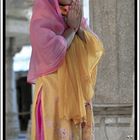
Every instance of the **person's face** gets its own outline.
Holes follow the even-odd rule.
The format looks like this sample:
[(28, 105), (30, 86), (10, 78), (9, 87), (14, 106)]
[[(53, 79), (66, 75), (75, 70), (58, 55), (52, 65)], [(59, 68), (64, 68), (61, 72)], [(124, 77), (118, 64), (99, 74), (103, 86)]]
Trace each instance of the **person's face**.
[(58, 0), (60, 4), (64, 5), (68, 5), (72, 3), (73, 0)]

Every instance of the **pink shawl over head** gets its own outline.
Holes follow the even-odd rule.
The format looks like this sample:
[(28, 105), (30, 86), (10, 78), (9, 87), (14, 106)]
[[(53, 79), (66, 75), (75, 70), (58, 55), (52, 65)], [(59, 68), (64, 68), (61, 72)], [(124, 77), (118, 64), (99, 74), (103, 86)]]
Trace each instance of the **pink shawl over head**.
[[(32, 48), (32, 52), (29, 69), (27, 77), (27, 82), (30, 83), (35, 83), (36, 78), (53, 72), (57, 70), (59, 66), (63, 63), (65, 56), (67, 48), (67, 43), (65, 39), (62, 35), (62, 34), (67, 27), (67, 26), (64, 21), (60, 10), (58, 0), (34, 0), (34, 2), (30, 24), (30, 41)], [(84, 18), (83, 21), (84, 23)]]

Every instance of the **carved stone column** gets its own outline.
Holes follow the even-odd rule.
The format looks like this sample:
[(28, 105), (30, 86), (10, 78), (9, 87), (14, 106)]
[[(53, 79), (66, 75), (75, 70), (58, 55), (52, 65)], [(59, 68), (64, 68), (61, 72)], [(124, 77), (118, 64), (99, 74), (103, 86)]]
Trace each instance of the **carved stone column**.
[(19, 121), (17, 113), (17, 104), (16, 93), (15, 80), (15, 76), (13, 70), (13, 56), (14, 54), (13, 49), (15, 41), (15, 38), (11, 37), (7, 37), (6, 40), (6, 140), (15, 140), (17, 137), (19, 133)]
[(90, 0), (90, 25), (95, 33), (100, 37), (103, 43), (105, 49), (105, 53), (102, 59), (101, 64), (99, 67), (97, 82), (96, 86), (97, 92), (95, 99), (96, 98), (95, 102), (98, 103), (105, 103), (126, 104), (133, 103), (133, 87), (134, 57), (134, 19), (133, 21), (134, 15), (134, 2), (130, 0), (108, 0), (104, 1), (100, 0)]
[[(106, 132), (107, 136), (106, 139), (116, 140), (127, 139), (127, 135), (129, 139), (130, 139), (134, 129), (132, 124), (133, 124), (134, 113), (132, 115), (133, 98), (134, 81), (133, 77), (134, 69), (134, 1), (130, 0), (89, 0), (90, 20), (90, 26), (93, 30), (99, 37), (102, 41), (105, 49), (105, 52), (101, 62), (98, 68), (98, 76), (96, 86), (95, 97), (93, 103), (95, 104), (92, 106), (98, 105), (98, 107), (101, 112), (105, 112), (105, 120), (107, 127)], [(120, 108), (116, 109), (116, 117), (112, 116), (106, 116), (108, 111), (106, 110), (108, 107), (109, 111), (113, 106), (119, 106), (123, 109), (130, 107), (129, 114), (124, 112), (119, 113)], [(100, 127), (100, 131), (97, 126), (96, 128), (97, 140), (101, 140), (104, 138), (100, 137), (100, 132), (104, 130), (104, 127)], [(105, 110), (101, 110), (101, 105), (103, 106), (107, 105), (108, 106)], [(104, 126), (104, 120), (99, 121), (100, 126)], [(96, 112), (95, 117), (96, 119)]]

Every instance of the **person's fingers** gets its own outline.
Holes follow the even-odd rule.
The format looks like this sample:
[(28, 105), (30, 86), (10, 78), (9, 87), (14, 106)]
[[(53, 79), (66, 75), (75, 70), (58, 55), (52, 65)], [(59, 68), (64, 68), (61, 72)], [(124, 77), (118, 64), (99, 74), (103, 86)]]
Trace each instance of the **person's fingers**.
[(73, 1), (70, 6), (69, 10), (72, 10), (73, 8)]
[(77, 18), (77, 11), (76, 2), (74, 2), (72, 6), (72, 10), (71, 8), (73, 16), (76, 16)]
[(75, 9), (75, 5), (76, 3), (77, 2), (73, 1), (72, 6), (73, 9)]
[(71, 9), (73, 16), (76, 15), (76, 2), (73, 2), (72, 5)]
[(75, 1), (73, 4), (73, 9), (72, 7), (73, 12), (73, 16), (76, 16), (77, 18), (77, 6)]
[(75, 13), (77, 12), (77, 5), (75, 1), (74, 3), (74, 7), (73, 5)]
[(82, 6), (80, 4), (79, 10), (79, 14), (82, 15)]
[(79, 21), (79, 25), (81, 23), (82, 15), (82, 7), (80, 7), (79, 11), (79, 15), (78, 19)]
[(79, 1), (77, 3), (77, 11), (78, 17), (80, 15), (81, 11), (81, 5)]
[(71, 5), (71, 7), (68, 13), (68, 19), (70, 19), (73, 18), (71, 19), (76, 18), (77, 22), (79, 23), (81, 19), (81, 5), (79, 1), (77, 0), (75, 1), (73, 1)]
[(78, 4), (77, 8), (78, 6), (77, 10), (79, 11), (77, 11), (79, 16), (81, 12), (81, 8), (79, 4)]
[(77, 9), (77, 1), (75, 1), (75, 6)]
[(74, 3), (73, 1), (69, 10), (69, 13), (72, 14), (73, 14), (74, 4)]

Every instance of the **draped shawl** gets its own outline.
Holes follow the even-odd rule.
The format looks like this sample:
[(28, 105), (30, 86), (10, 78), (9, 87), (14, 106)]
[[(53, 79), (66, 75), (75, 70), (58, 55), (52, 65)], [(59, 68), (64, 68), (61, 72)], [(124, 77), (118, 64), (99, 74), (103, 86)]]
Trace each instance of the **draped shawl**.
[[(85, 103), (92, 99), (94, 91), (93, 92), (93, 87), (96, 79), (97, 65), (102, 55), (104, 50), (101, 42), (97, 36), (93, 33), (86, 31), (84, 31), (86, 39), (86, 43), (81, 40), (76, 34), (74, 39), (69, 49), (68, 48), (67, 43), (65, 39), (62, 34), (67, 27), (64, 21), (59, 7), (58, 0), (35, 0), (33, 4), (32, 15), (30, 23), (30, 41), (32, 48), (32, 52), (28, 74), (27, 78), (27, 82), (31, 83), (35, 83), (36, 79), (41, 76), (50, 74), (58, 70), (58, 81), (59, 103), (59, 115), (60, 119), (72, 119), (76, 124), (82, 121), (86, 121)], [(85, 28), (85, 21), (83, 17), (81, 25)], [(72, 93), (68, 92), (72, 90)]]

